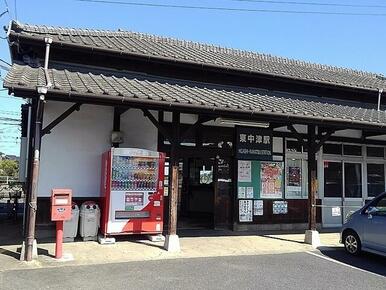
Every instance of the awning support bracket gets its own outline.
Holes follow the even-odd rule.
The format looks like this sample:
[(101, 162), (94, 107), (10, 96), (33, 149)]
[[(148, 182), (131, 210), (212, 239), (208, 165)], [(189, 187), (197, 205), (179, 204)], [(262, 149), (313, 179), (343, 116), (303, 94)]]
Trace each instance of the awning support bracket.
[(157, 121), (155, 117), (146, 109), (142, 109), (142, 110), (144, 114), (152, 123), (167, 140), (171, 143), (175, 142), (174, 141), (169, 131)]
[(69, 108), (53, 121), (42, 130), (42, 136), (47, 135), (45, 134), (50, 134), (52, 129), (55, 127), (69, 116), (75, 111), (79, 111), (80, 109), (81, 103), (77, 103), (75, 104)]
[(199, 126), (206, 122), (216, 119), (215, 117), (206, 116), (202, 115), (199, 115), (197, 121), (184, 131), (181, 135), (181, 140), (184, 140), (189, 134), (190, 133), (197, 129)]

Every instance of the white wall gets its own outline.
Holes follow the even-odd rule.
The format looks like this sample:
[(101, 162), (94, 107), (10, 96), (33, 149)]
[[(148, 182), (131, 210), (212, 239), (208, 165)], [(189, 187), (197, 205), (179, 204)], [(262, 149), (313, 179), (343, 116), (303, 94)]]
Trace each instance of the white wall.
[[(109, 149), (113, 120), (113, 111), (112, 107), (108, 107), (89, 105), (82, 105), (79, 111), (75, 111), (67, 118), (53, 129), (51, 133), (44, 136), (42, 140), (40, 171), (38, 190), (38, 196), (50, 196), (52, 188), (57, 187), (72, 188), (74, 197), (86, 197), (99, 196), (100, 192), (100, 177), (101, 155), (103, 152)], [(48, 102), (45, 104), (44, 117), (44, 127), (73, 104), (68, 103), (54, 102)]]
[[(157, 129), (151, 122), (148, 118), (144, 116), (142, 111), (137, 109), (130, 109), (121, 115), (121, 132), (123, 132), (123, 137), (124, 141), (119, 147), (126, 148), (140, 148), (150, 150), (157, 151), (157, 138), (158, 134)], [(150, 111), (157, 120), (158, 118), (158, 113)]]
[[(42, 140), (41, 161), (38, 196), (50, 196), (52, 188), (57, 187), (72, 188), (74, 197), (94, 197), (100, 195), (100, 176), (101, 154), (111, 147), (111, 135), (113, 123), (113, 108), (109, 107), (89, 105), (82, 105), (79, 112), (76, 111), (53, 129), (51, 134), (45, 135)], [(119, 147), (130, 147), (157, 150), (157, 129), (143, 114), (141, 110), (131, 109), (121, 115), (121, 130), (124, 136), (124, 143)], [(73, 104), (58, 102), (46, 102), (44, 114), (44, 127), (66, 110)], [(152, 112), (156, 119), (157, 114)]]

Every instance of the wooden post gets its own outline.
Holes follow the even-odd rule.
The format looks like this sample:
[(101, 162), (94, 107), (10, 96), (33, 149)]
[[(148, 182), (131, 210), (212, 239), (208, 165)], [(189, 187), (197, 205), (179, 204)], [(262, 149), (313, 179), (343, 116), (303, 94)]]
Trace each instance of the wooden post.
[[(118, 107), (114, 107), (113, 124), (113, 131), (120, 131), (120, 125), (121, 113), (119, 108)], [(112, 143), (112, 144), (114, 148), (118, 148), (119, 147), (119, 143)]]
[(28, 193), (29, 197), (26, 226), (25, 251), (25, 257), (24, 257), (26, 261), (31, 261), (33, 257), (33, 246), (35, 238), (36, 213), (37, 211), (37, 190), (39, 171), (40, 156), (41, 140), (42, 122), (43, 116), (44, 96), (42, 96), (37, 99), (33, 99), (32, 103), (33, 117), (34, 117), (33, 122), (34, 123), (31, 138), (33, 138), (32, 149), (32, 154), (33, 158), (31, 172), (30, 177), (31, 175)]
[(169, 212), (168, 231), (168, 235), (176, 235), (177, 229), (177, 208), (178, 186), (178, 161), (177, 164), (171, 161), (172, 169), (172, 175), (171, 192), (169, 196)]
[(317, 166), (316, 157), (316, 152), (315, 129), (315, 125), (308, 125), (308, 230), (316, 230), (316, 206), (315, 208), (316, 202), (316, 170)]
[(178, 175), (179, 163), (177, 151), (179, 146), (179, 129), (180, 117), (179, 113), (173, 112), (172, 120), (173, 126), (173, 140), (171, 148), (171, 158), (170, 163), (172, 170), (171, 191), (169, 197), (169, 212), (168, 235), (175, 235), (177, 231), (177, 211), (178, 189)]
[(170, 165), (172, 169), (171, 190), (169, 196), (169, 210), (168, 225), (167, 234), (165, 242), (165, 249), (169, 251), (179, 251), (180, 249), (179, 240), (177, 234), (177, 211), (178, 189), (178, 176), (179, 162), (178, 149), (180, 141), (180, 114), (174, 111), (172, 116), (173, 130), (173, 134), (171, 142), (171, 148)]

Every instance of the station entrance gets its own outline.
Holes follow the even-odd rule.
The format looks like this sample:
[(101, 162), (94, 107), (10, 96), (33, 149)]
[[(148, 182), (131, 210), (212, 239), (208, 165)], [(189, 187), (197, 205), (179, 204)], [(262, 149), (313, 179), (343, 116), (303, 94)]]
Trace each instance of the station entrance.
[(233, 173), (232, 158), (222, 158), (217, 156), (215, 157), (189, 157), (182, 159), (182, 164), (180, 163), (180, 185), (178, 205), (178, 229), (230, 229), (233, 221)]

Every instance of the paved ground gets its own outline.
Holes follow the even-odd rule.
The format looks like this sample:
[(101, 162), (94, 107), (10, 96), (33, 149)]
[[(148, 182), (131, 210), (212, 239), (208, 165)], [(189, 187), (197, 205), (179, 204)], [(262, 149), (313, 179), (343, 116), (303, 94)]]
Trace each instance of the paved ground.
[[(147, 240), (137, 240), (132, 237), (131, 238), (125, 237), (120, 241), (113, 245), (101, 245), (96, 242), (82, 242), (68, 243), (64, 244), (64, 250), (65, 255), (68, 259), (64, 262), (59, 262), (53, 259), (55, 243), (42, 243), (38, 242), (39, 259), (31, 263), (18, 262), (20, 248), (20, 244), (16, 244), (0, 245), (0, 271), (14, 269), (84, 265), (138, 261), (183, 258), (192, 258), (226, 256), (257, 255), (290, 253), (303, 252), (313, 250), (310, 246), (303, 243), (304, 238), (304, 234), (259, 235), (249, 233), (244, 235), (240, 232), (238, 236), (235, 236), (235, 232), (230, 232), (228, 236), (226, 232), (219, 232), (216, 236), (181, 237), (180, 240), (182, 250), (178, 253), (171, 253), (163, 250), (163, 242), (151, 242)], [(331, 234), (321, 234), (321, 239), (324, 245), (335, 246), (339, 247), (338, 241), (340, 236), (335, 233)]]
[[(70, 266), (55, 268), (24, 270), (16, 270), (0, 272), (0, 281), (1, 289), (103, 289), (150, 289), (154, 288), (163, 289), (297, 289), (385, 289), (386, 278), (380, 275), (354, 268), (319, 257), (320, 252), (299, 252), (286, 254), (237, 256), (204, 258), (176, 259), (157, 261), (131, 262), (84, 266)], [(386, 267), (383, 260), (378, 260), (372, 257), (363, 257), (357, 259), (375, 259), (371, 262), (385, 275)], [(331, 252), (338, 252), (341, 256), (342, 249)]]

